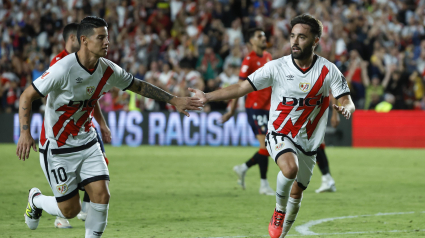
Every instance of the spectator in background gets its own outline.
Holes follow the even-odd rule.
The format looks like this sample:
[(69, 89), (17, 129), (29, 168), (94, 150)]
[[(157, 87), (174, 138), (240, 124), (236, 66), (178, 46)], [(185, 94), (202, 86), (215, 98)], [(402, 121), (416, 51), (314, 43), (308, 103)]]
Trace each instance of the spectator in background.
[(414, 71), (414, 72), (410, 74), (406, 89), (404, 99), (409, 109), (421, 110), (421, 99), (424, 98), (425, 93), (425, 89), (423, 81), (421, 76), (418, 71)]
[(36, 79), (42, 75), (45, 70), (45, 66), (44, 66), (43, 62), (39, 62), (35, 64), (37, 65), (36, 66), (32, 71), (32, 81), (36, 80)]
[(408, 74), (404, 73), (399, 70), (394, 70), (394, 71), (390, 73), (390, 79), (387, 87), (386, 88), (385, 92), (391, 94), (394, 98), (394, 100), (390, 102), (393, 106), (393, 109), (407, 109), (406, 104), (404, 101), (404, 88), (408, 79)]
[[(396, 64), (401, 75), (402, 99), (397, 98), (393, 108), (399, 108), (400, 99), (405, 101), (404, 108), (411, 108), (420, 101), (425, 103), (423, 97), (419, 100), (415, 88), (425, 82), (425, 1), (361, 1), (347, 2), (342, 0), (306, 1), (263, 0), (257, 1), (200, 0), (196, 1), (181, 0), (163, 1), (156, 0), (140, 1), (48, 1), (44, 5), (42, 1), (13, 1), (13, 4), (3, 4), (0, 10), (2, 18), (0, 24), (0, 51), (1, 65), (5, 62), (11, 63), (11, 70), (19, 79), (18, 87), (22, 90), (32, 81), (33, 70), (43, 73), (40, 65), (47, 61), (61, 46), (62, 27), (71, 22), (78, 22), (88, 15), (98, 15), (105, 18), (110, 25), (108, 29), (110, 45), (107, 58), (136, 74), (140, 65), (151, 67), (152, 62), (165, 61), (172, 63), (176, 72), (180, 72), (177, 65), (183, 60), (190, 60), (194, 69), (208, 47), (224, 61), (225, 68), (231, 63), (246, 56), (249, 51), (244, 43), (243, 34), (250, 27), (264, 27), (268, 40), (268, 50), (275, 59), (290, 53), (288, 29), (290, 19), (299, 14), (308, 12), (323, 21), (323, 34), (316, 53), (335, 63), (348, 80), (348, 73), (351, 72), (351, 84), (357, 106), (369, 96), (362, 95), (363, 69), (351, 59), (343, 56), (357, 50), (361, 60), (369, 62), (367, 75), (370, 79), (376, 77), (382, 80), (385, 76), (388, 65)], [(208, 79), (215, 79), (222, 71), (222, 67), (212, 67), (201, 81), (206, 85)], [(413, 81), (408, 79), (416, 70), (422, 76)], [(183, 80), (177, 83), (180, 87), (187, 81)], [(158, 65), (158, 73), (162, 72), (162, 65)]]
[(188, 87), (193, 88), (199, 89), (200, 88), (205, 88), (205, 84), (201, 74), (193, 68), (191, 62), (185, 59), (181, 60), (183, 61), (180, 61), (179, 65), (182, 71), (182, 73), (181, 88), (185, 90), (185, 95), (188, 95), (189, 93), (187, 90)]
[(196, 68), (202, 73), (204, 79), (207, 80), (214, 79), (219, 71), (221, 70), (222, 64), (222, 60), (220, 56), (218, 54), (214, 53), (212, 47), (207, 47), (204, 54), (199, 57)]
[(230, 55), (228, 55), (225, 59), (223, 66), (224, 71), (225, 70), (229, 67), (240, 67), (242, 63), (242, 55), (241, 51), (239, 47), (236, 47), (232, 49)]
[[(370, 81), (366, 71), (362, 71), (363, 77), (362, 76), (364, 87), (366, 88), (365, 99), (365, 104), (364, 109), (368, 110), (369, 109), (374, 109), (378, 103), (380, 103), (382, 97), (391, 77), (391, 73), (395, 71), (396, 67), (393, 65), (385, 72), (387, 72), (384, 78), (381, 83), (379, 77), (376, 75), (372, 76), (372, 80)], [(362, 69), (366, 69), (368, 64), (367, 62), (362, 62)]]
[(348, 71), (343, 72), (343, 73), (346, 77), (347, 82), (351, 84), (353, 90), (352, 95), (354, 104), (355, 103), (356, 107), (363, 108), (364, 102), (364, 87), (362, 82), (362, 78), (366, 74), (362, 74), (362, 71), (366, 71), (367, 69), (363, 67), (362, 69), (362, 64), (364, 67), (363, 61), (360, 56), (357, 50), (353, 50), (351, 51), (350, 52), (350, 56), (348, 65)]

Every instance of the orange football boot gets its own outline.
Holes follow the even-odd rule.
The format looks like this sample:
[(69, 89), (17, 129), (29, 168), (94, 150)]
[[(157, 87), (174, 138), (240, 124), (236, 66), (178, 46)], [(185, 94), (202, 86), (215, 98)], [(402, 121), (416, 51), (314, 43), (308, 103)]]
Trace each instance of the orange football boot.
[(281, 236), (283, 227), (283, 223), (285, 218), (285, 213), (281, 212), (280, 212), (275, 209), (274, 213), (271, 219), (269, 226), (269, 234), (271, 238), (278, 238)]

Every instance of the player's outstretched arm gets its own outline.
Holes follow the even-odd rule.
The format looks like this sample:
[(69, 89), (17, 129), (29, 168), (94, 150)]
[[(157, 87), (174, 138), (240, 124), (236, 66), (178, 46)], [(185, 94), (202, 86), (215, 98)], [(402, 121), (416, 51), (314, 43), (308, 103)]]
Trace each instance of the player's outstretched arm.
[(189, 113), (185, 110), (200, 110), (199, 107), (203, 107), (203, 103), (198, 98), (194, 97), (178, 97), (171, 94), (145, 81), (135, 78), (133, 84), (127, 89), (136, 93), (149, 98), (160, 101), (164, 101), (171, 104), (176, 107), (179, 112), (184, 114), (189, 117)]
[(37, 99), (41, 98), (41, 95), (36, 91), (31, 84), (23, 93), (20, 97), (19, 104), (19, 111), (20, 131), (20, 135), (17, 146), (16, 154), (21, 161), (21, 159), (24, 161), (29, 158), (30, 150), (32, 146), (36, 153), (37, 151), (36, 144), (30, 133), (30, 121), (32, 102)]
[(229, 86), (206, 94), (200, 90), (196, 89), (189, 88), (189, 91), (195, 93), (195, 97), (199, 98), (204, 104), (208, 102), (215, 101), (222, 101), (231, 99), (235, 99), (243, 96), (249, 93), (254, 91), (254, 89), (252, 85), (247, 81), (249, 80), (245, 80)]
[(338, 101), (339, 102), (341, 106), (337, 106), (336, 104), (333, 104), (333, 108), (334, 108), (342, 115), (347, 119), (348, 119), (352, 116), (351, 115), (355, 110), (355, 106), (352, 100), (350, 95), (346, 95), (339, 98)]

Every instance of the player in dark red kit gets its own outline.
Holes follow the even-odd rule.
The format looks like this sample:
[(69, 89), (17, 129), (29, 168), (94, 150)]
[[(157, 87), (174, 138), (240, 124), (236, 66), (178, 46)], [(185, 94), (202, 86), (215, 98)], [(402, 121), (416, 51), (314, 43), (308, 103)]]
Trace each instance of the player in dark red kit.
[[(70, 54), (78, 51), (80, 47), (77, 36), (77, 32), (79, 24), (77, 23), (70, 23), (64, 27), (63, 34), (63, 38), (65, 42), (65, 49), (53, 58), (50, 64), (50, 67), (66, 56)], [(106, 164), (109, 164), (109, 161), (106, 156), (103, 141), (110, 143), (111, 139), (111, 134), (109, 128), (107, 127), (105, 119), (103, 117), (100, 106), (98, 101), (94, 111), (94, 115), (97, 122), (99, 123), (102, 134), (103, 140), (101, 138), (96, 128), (95, 128), (97, 135), (97, 139), (103, 153)], [(90, 199), (86, 191), (84, 194), (81, 212), (77, 216), (78, 219), (85, 221), (87, 214), (87, 210)], [(67, 219), (57, 216), (54, 223), (55, 227), (60, 228), (72, 228), (72, 227)]]
[[(246, 162), (233, 168), (239, 178), (238, 182), (245, 190), (245, 184), (244, 180), (247, 170), (254, 165), (258, 164), (260, 169), (261, 181), (259, 192), (260, 194), (275, 195), (274, 190), (270, 188), (269, 184), (267, 180), (268, 160), (269, 154), (264, 143), (267, 132), (267, 126), (270, 106), (271, 92), (271, 86), (265, 89), (249, 93), (246, 98), (245, 105), (248, 121), (260, 144), (258, 151)], [(252, 47), (252, 51), (247, 55), (243, 61), (239, 76), (240, 80), (246, 80), (248, 76), (268, 62), (272, 60), (271, 54), (265, 51), (267, 47), (266, 37), (264, 31), (259, 28), (254, 28), (249, 30), (247, 36), (248, 42)], [(223, 124), (225, 122), (234, 115), (238, 99), (234, 99), (231, 104), (231, 108), (229, 112), (223, 115), (222, 120)]]

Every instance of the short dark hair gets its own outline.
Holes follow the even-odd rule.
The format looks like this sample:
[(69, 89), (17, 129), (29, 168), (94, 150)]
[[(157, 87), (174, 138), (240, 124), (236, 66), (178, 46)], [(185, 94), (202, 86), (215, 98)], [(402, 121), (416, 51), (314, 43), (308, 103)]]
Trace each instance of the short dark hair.
[(255, 37), (255, 33), (258, 31), (264, 32), (265, 31), (261, 28), (257, 27), (253, 28), (250, 28), (247, 33), (246, 43), (249, 43), (250, 39), (253, 39), (251, 38)]
[(67, 25), (66, 25), (63, 30), (63, 38), (65, 42), (68, 40), (70, 34), (78, 35), (77, 34), (77, 33), (79, 25), (78, 23), (71, 23)]
[(80, 23), (77, 33), (78, 42), (81, 44), (80, 39), (81, 36), (84, 35), (88, 37), (92, 35), (94, 31), (92, 30), (95, 28), (104, 27), (108, 27), (108, 25), (106, 21), (102, 18), (94, 16), (87, 16), (89, 17), (85, 17)]
[(297, 16), (291, 20), (291, 25), (292, 29), (296, 24), (305, 24), (310, 26), (310, 29), (311, 33), (320, 38), (323, 30), (323, 25), (320, 20), (317, 19), (307, 14), (304, 14)]

